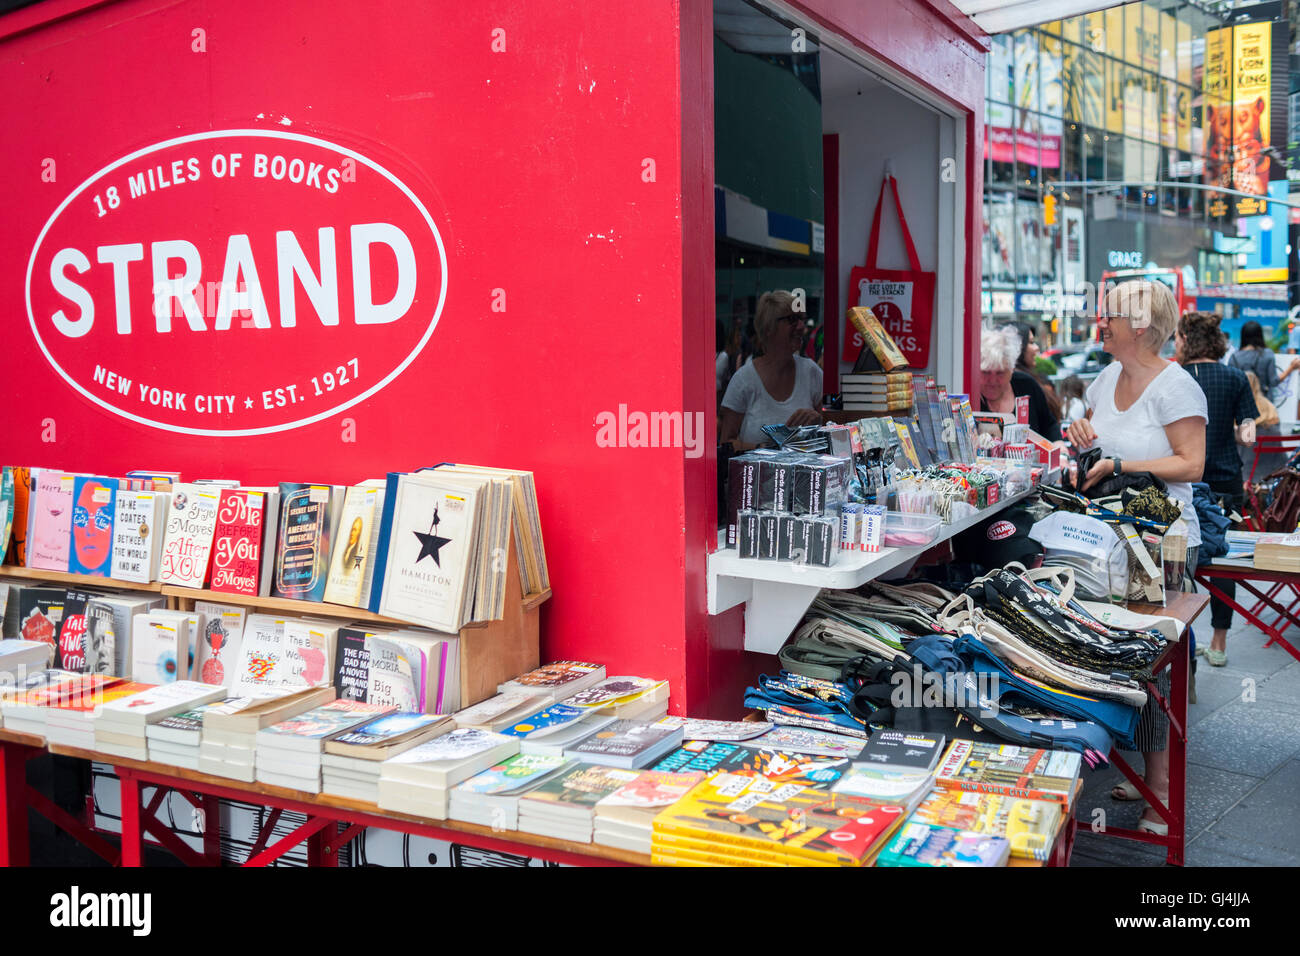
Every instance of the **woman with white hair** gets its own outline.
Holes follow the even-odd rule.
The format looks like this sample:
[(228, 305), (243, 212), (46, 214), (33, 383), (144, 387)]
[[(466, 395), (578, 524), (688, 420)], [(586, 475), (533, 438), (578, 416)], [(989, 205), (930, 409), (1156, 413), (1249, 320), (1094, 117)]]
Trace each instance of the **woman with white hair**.
[(761, 353), (735, 373), (726, 389), (722, 402), (719, 439), (737, 451), (758, 446), (765, 439), (761, 427), (766, 424), (777, 423), (795, 426), (823, 423), (823, 416), (816, 410), (822, 401), (823, 371), (814, 361), (800, 354), (804, 339), (804, 314), (794, 312), (794, 298), (789, 291), (778, 290), (765, 293), (758, 300), (754, 322), (755, 333)]
[(1019, 330), (1012, 326), (1005, 326), (999, 329), (983, 328), (981, 336), (980, 410), (1016, 414), (1015, 400), (1017, 396), (1029, 397), (1028, 424), (1033, 431), (1051, 441), (1060, 440), (1059, 424), (1052, 414), (1042, 389), (1032, 377), (1017, 367), (1022, 350), (1022, 338)]
[[(1188, 531), (1187, 570), (1194, 570), (1200, 539), (1199, 523), (1192, 502), (1191, 484), (1201, 479), (1206, 457), (1205, 431), (1208, 419), (1206, 395), (1183, 367), (1160, 357), (1160, 350), (1173, 334), (1179, 318), (1177, 302), (1168, 287), (1157, 281), (1130, 281), (1109, 289), (1097, 321), (1104, 349), (1115, 358), (1086, 390), (1087, 416), (1071, 423), (1067, 432), (1070, 442), (1080, 451), (1099, 444), (1106, 456), (1079, 478), (1084, 490), (1113, 475), (1146, 471), (1166, 481), (1169, 495), (1180, 503)], [(1158, 798), (1167, 802), (1169, 783), (1167, 745), (1168, 720), (1150, 701), (1137, 728), (1137, 743), (1145, 758), (1145, 782)], [(1138, 824), (1140, 830), (1166, 836), (1168, 827), (1149, 806)], [(1121, 783), (1111, 793), (1116, 800), (1141, 798), (1132, 784)], [(1159, 684), (1163, 693), (1168, 691), (1168, 673), (1164, 671)]]
[(981, 332), (980, 373), (980, 411), (1015, 413), (1015, 395), (1010, 384), (1020, 350), (1020, 342), (1014, 331), (1006, 327), (998, 329), (984, 327)]

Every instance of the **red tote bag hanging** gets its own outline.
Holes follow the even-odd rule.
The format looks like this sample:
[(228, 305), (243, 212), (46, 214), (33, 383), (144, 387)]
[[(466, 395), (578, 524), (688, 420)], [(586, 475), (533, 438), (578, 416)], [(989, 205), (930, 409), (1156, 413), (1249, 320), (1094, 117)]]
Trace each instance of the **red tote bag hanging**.
[[(895, 177), (887, 174), (882, 184), (870, 231), (866, 265), (852, 269), (848, 299), (856, 306), (870, 308), (893, 338), (912, 368), (920, 370), (928, 367), (935, 291), (935, 273), (922, 271), (918, 255), (905, 219)], [(891, 189), (911, 268), (907, 270), (890, 270), (877, 268), (881, 220), (887, 186)], [(864, 344), (859, 333), (846, 321), (844, 361), (855, 363)]]

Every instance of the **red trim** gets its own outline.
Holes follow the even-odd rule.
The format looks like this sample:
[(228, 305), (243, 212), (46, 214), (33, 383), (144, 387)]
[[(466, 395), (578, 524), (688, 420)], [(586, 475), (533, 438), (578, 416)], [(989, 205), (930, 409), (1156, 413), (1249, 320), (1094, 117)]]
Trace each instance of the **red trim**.
[(973, 405), (978, 396), (981, 313), (981, 281), (982, 275), (981, 246), (983, 223), (983, 177), (984, 169), (981, 137), (983, 126), (983, 102), (981, 97), (966, 118), (966, 180), (967, 186), (965, 218), (966, 248), (964, 314), (965, 318), (964, 379), (959, 390), (972, 396)]
[(960, 33), (970, 42), (987, 52), (991, 49), (991, 37), (974, 21), (948, 0), (919, 0), (952, 28)]
[[(304, 838), (319, 835), (322, 854), (328, 847), (335, 850), (368, 827), (428, 837), (521, 856), (580, 866), (621, 866), (632, 865), (602, 857), (447, 829), (436, 825), (411, 822), (368, 813), (272, 796), (220, 785), (183, 780), (152, 771), (116, 767), (123, 793), (122, 814), (123, 866), (141, 866), (141, 837), (139, 792), (142, 785), (202, 793), (235, 801), (257, 803), (265, 806), (305, 814), (308, 820), (307, 824), (263, 852), (258, 860), (250, 860), (248, 865), (261, 865), (288, 848), (280, 849), (285, 840), (292, 839), (294, 846)], [(341, 836), (331, 839), (327, 832), (330, 822), (351, 824)], [(186, 854), (177, 854), (185, 862), (202, 859), (185, 847)], [(152, 819), (149, 824), (162, 826)]]
[(0, 41), (12, 39), (23, 34), (116, 2), (118, 0), (46, 0), (12, 12), (0, 18)]
[(824, 213), (825, 230), (823, 308), (823, 367), (824, 393), (831, 394), (839, 392), (839, 359), (840, 353), (839, 334), (842, 311), (839, 294), (839, 139), (838, 134), (824, 134), (822, 138)]

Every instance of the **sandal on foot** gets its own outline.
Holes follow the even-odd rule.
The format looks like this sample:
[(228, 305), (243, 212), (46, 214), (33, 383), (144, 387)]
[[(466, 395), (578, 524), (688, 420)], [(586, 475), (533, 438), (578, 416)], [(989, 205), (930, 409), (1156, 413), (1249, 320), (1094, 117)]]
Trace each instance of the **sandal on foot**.
[(1218, 651), (1211, 649), (1207, 649), (1204, 656), (1207, 661), (1211, 666), (1218, 667), (1224, 667), (1227, 663), (1226, 651)]
[(1163, 837), (1168, 836), (1168, 824), (1162, 820), (1158, 821), (1149, 820), (1144, 817), (1139, 820), (1137, 827), (1137, 831)]
[(1110, 793), (1112, 799), (1119, 801), (1129, 801), (1142, 800), (1143, 798), (1134, 784), (1129, 781), (1125, 780), (1113, 787)]

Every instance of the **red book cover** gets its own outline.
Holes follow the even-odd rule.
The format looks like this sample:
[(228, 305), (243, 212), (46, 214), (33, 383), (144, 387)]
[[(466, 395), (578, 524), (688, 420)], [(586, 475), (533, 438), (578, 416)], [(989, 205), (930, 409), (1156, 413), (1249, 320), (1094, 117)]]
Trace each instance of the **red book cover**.
[(210, 574), (210, 590), (255, 596), (258, 592), (261, 563), (261, 549), (265, 502), (264, 493), (232, 489), (223, 489), (220, 496), (212, 552)]

